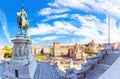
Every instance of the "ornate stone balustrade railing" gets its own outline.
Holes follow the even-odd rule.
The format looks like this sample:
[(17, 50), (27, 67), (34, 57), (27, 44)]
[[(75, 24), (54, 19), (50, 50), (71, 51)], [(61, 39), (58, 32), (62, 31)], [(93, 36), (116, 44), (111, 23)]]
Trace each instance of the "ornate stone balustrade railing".
[(65, 79), (65, 76), (62, 74), (61, 73), (59, 69), (58, 70), (58, 66), (55, 62), (52, 66), (52, 67), (54, 71), (53, 73), (57, 76), (56, 77), (55, 79)]
[(83, 70), (74, 70), (74, 71), (73, 75), (72, 73), (69, 79), (83, 79), (85, 75), (83, 74), (85, 74)]
[(93, 66), (97, 64), (99, 64), (99, 58), (100, 60), (99, 56), (95, 56), (88, 58), (88, 62), (92, 65), (92, 70), (93, 68)]
[[(80, 70), (70, 69), (66, 69), (66, 78), (64, 79), (83, 79), (85, 77), (86, 73), (87, 73), (92, 69), (94, 68), (94, 65), (99, 64), (102, 59), (104, 59), (105, 55), (107, 55), (107, 52), (109, 51), (105, 50), (100, 50), (97, 56), (95, 56), (88, 58), (88, 61), (87, 62), (82, 64), (82, 69)], [(68, 77), (70, 78), (67, 78)]]
[(106, 50), (107, 54), (113, 54), (114, 53), (113, 50), (115, 49), (108, 49)]
[(85, 62), (87, 63), (83, 63), (81, 67), (82, 69), (80, 70), (83, 70), (85, 72), (89, 71), (92, 67), (92, 64), (89, 62)]

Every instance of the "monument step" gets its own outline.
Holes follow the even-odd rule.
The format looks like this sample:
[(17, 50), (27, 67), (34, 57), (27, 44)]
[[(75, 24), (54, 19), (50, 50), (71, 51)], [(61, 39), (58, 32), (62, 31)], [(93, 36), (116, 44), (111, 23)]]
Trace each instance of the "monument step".
[(104, 59), (99, 63), (101, 64), (96, 64), (98, 65), (94, 66), (93, 70), (89, 71), (86, 75), (86, 78), (84, 79), (96, 79), (100, 77), (101, 75), (102, 74), (115, 62), (120, 55), (120, 54), (108, 54), (110, 55), (106, 55)]
[(38, 63), (38, 64), (34, 77), (34, 79), (58, 79), (59, 78), (59, 74), (58, 73), (55, 69), (55, 68), (50, 65), (49, 63), (45, 62), (42, 62)]

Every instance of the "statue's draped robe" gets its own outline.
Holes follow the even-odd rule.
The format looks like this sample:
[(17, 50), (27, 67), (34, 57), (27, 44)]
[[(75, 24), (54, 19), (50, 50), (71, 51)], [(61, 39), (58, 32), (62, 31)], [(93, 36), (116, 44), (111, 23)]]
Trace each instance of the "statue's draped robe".
[(27, 31), (28, 27), (28, 23), (29, 25), (27, 15), (25, 12), (18, 12), (17, 15), (17, 19), (18, 25), (21, 30), (23, 29), (23, 30)]

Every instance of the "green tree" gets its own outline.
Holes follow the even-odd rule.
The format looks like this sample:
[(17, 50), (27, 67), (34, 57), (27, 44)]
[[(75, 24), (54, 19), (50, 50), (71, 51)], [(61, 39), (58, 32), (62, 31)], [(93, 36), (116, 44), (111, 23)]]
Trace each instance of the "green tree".
[(93, 54), (96, 55), (98, 54), (98, 52), (94, 52), (90, 50), (86, 50), (85, 53), (87, 53), (89, 55)]
[(7, 58), (11, 58), (13, 54), (13, 52), (12, 48), (8, 46), (4, 46), (3, 49), (5, 53), (4, 52), (4, 57)]
[(46, 60), (47, 58), (48, 57), (42, 55), (40, 56), (36, 56), (35, 59), (39, 61), (40, 60)]

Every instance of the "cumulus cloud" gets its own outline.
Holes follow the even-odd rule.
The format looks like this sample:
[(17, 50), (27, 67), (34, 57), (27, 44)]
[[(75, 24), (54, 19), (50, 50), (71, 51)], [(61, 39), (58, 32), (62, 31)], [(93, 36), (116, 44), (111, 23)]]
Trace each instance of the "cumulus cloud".
[(45, 37), (44, 37), (40, 40), (42, 41), (46, 41), (55, 40), (59, 38), (63, 38), (65, 36), (47, 36)]
[(37, 13), (40, 15), (44, 15), (57, 14), (63, 13), (69, 11), (69, 9), (65, 8), (45, 8), (41, 10)]
[(64, 1), (59, 0), (55, 0), (54, 2), (48, 4), (49, 6), (56, 7), (61, 7), (70, 8), (79, 9), (87, 11), (89, 11), (102, 12), (106, 14), (110, 14), (118, 17), (119, 16), (120, 17), (119, 13), (120, 15), (120, 8), (119, 4), (120, 6), (119, 0), (62, 0)]
[(59, 36), (53, 35), (55, 36), (50, 36), (40, 37), (42, 38), (39, 37), (34, 39), (34, 41), (49, 41), (54, 40), (59, 38), (63, 38), (65, 36)]
[(47, 18), (42, 21), (44, 22), (55, 19), (62, 18), (67, 18), (68, 16), (68, 14), (61, 14), (57, 15), (47, 16)]
[[(40, 37), (42, 38), (38, 37), (37, 37), (33, 39), (32, 40), (33, 44), (36, 45), (40, 44), (44, 42), (48, 43), (50, 41), (54, 41), (58, 39), (64, 38), (66, 36), (59, 36), (54, 35), (50, 36)], [(48, 44), (47, 43), (47, 45), (48, 45)]]
[[(33, 28), (29, 29), (29, 35), (45, 35), (50, 34), (63, 35), (68, 35), (65, 37), (63, 38), (67, 38), (67, 36), (72, 35), (74, 36), (73, 38), (77, 37), (75, 38), (81, 43), (87, 43), (91, 41), (92, 40), (94, 40), (99, 43), (107, 43), (108, 31), (107, 19), (109, 18), (106, 18), (102, 21), (96, 17), (92, 15), (87, 15), (83, 16), (79, 14), (73, 14), (69, 17), (75, 21), (77, 20), (80, 24), (81, 22), (81, 26), (79, 27), (72, 24), (68, 22), (62, 21), (61, 22), (59, 21), (54, 22), (53, 25), (47, 24), (38, 24), (36, 28)], [(119, 39), (118, 41), (118, 37), (120, 32), (120, 28), (117, 28), (120, 26), (117, 26), (116, 21), (116, 19), (111, 17), (110, 23), (111, 37), (111, 42), (115, 42), (120, 41)], [(45, 39), (43, 40), (50, 38), (48, 37), (42, 39)], [(81, 39), (80, 37), (85, 37)], [(51, 39), (54, 37), (50, 37)], [(72, 40), (71, 41), (72, 43)]]
[(56, 21), (56, 23), (55, 21), (53, 25), (47, 24), (37, 24), (37, 27), (31, 28), (29, 29), (28, 34), (31, 35), (40, 35), (53, 34), (66, 34), (67, 35), (72, 33), (72, 32), (77, 30), (77, 27), (74, 26), (68, 22), (61, 21), (60, 23), (60, 21)]
[(59, 0), (55, 0), (53, 3), (49, 3), (48, 5), (54, 7), (63, 7), (70, 8), (68, 7), (72, 8), (83, 9), (87, 9), (85, 5), (80, 2), (85, 1), (83, 0), (61, 0), (63, 1)]
[[(84, 36), (85, 38), (80, 40), (80, 42), (84, 43), (88, 43), (89, 41), (94, 40), (98, 42), (99, 43), (103, 43), (107, 42), (108, 32), (108, 27), (107, 23), (108, 25), (107, 20), (109, 18), (107, 18), (103, 21), (102, 22), (97, 18), (94, 16), (91, 15), (87, 16), (89, 15), (83, 16), (82, 16), (78, 14), (74, 14), (73, 16), (72, 14), (72, 17), (78, 19), (81, 23), (81, 28), (80, 26), (79, 31), (74, 32), (75, 35), (80, 36)], [(115, 18), (111, 18), (110, 23), (110, 27), (111, 33), (110, 31), (111, 38), (111, 42), (117, 42), (118, 40), (118, 33), (120, 30), (116, 24), (116, 20)]]
[(5, 35), (9, 43), (11, 44), (10, 34), (9, 34), (7, 26), (7, 22), (6, 17), (4, 12), (0, 9), (0, 21), (2, 24), (2, 28)]
[[(74, 37), (69, 39), (71, 40), (71, 41), (67, 43), (72, 43), (73, 39), (79, 39), (79, 42), (82, 43), (87, 43), (91, 41), (92, 40), (94, 40), (99, 43), (107, 43), (108, 35), (108, 28), (107, 17), (105, 17), (101, 19), (95, 15), (90, 13), (89, 15), (83, 15), (72, 13), (68, 14), (70, 13), (67, 11), (77, 10), (77, 11), (81, 10), (85, 11), (94, 12), (101, 16), (101, 14), (104, 14), (106, 16), (110, 15), (111, 19), (110, 20), (110, 26), (111, 34), (110, 32), (111, 38), (111, 42), (115, 42), (120, 41), (118, 38), (118, 37), (120, 33), (120, 25), (118, 24), (117, 23), (120, 16), (120, 6), (119, 0), (113, 1), (115, 0), (61, 0), (54, 0), (53, 2), (49, 3), (48, 2), (49, 8), (45, 8), (40, 11), (39, 12), (40, 15), (47, 15), (45, 20), (44, 18), (45, 23), (46, 22), (53, 19), (64, 18), (69, 18), (69, 20), (75, 23), (77, 23), (76, 24), (70, 23), (68, 20), (67, 22), (63, 19), (65, 21), (56, 21), (52, 23), (54, 24), (39, 23), (36, 28), (32, 28), (29, 30), (29, 34), (32, 35), (41, 35), (54, 34), (58, 35), (61, 34), (66, 34), (66, 39), (67, 37), (67, 35), (73, 35)], [(79, 25), (81, 26), (77, 26), (77, 24), (81, 24)], [(61, 14), (65, 12), (67, 13), (63, 14)], [(85, 38), (80, 38), (83, 37)], [(45, 30), (42, 30), (43, 29)]]
[(78, 20), (81, 24), (80, 30), (83, 31), (81, 30), (82, 28), (84, 32), (85, 27), (87, 30), (92, 30), (94, 33), (94, 31), (98, 31), (102, 33), (105, 33), (106, 32), (105, 28), (106, 29), (108, 28), (104, 26), (108, 26), (105, 24), (107, 24), (106, 20), (101, 22), (98, 18), (92, 15), (87, 15), (83, 16), (78, 14), (74, 14), (73, 13), (72, 18)]

